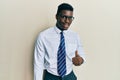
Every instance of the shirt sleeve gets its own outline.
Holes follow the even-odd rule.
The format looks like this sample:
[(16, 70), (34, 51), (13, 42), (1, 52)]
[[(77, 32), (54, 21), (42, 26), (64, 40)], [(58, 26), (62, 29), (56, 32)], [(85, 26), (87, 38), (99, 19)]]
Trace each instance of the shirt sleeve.
[(77, 35), (77, 48), (79, 55), (83, 58), (84, 62), (82, 63), (86, 62), (85, 57), (85, 53), (83, 47), (83, 46), (79, 37), (79, 35)]
[(44, 48), (41, 36), (39, 35), (35, 44), (34, 55), (34, 80), (42, 80), (43, 76), (44, 62), (44, 56), (45, 52), (44, 54)]

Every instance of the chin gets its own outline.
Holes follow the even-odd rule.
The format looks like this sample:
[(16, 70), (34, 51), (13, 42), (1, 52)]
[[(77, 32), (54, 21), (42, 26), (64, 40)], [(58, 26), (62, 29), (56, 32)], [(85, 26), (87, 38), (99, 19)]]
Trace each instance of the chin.
[(68, 30), (68, 28), (64, 28), (64, 30)]
[(66, 26), (68, 27), (64, 27), (64, 30), (66, 30), (70, 27)]

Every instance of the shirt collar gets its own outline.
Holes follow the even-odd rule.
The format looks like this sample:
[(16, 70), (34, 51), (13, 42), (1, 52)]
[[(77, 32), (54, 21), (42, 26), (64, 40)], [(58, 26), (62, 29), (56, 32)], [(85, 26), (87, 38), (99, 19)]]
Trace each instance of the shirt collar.
[[(61, 30), (56, 26), (54, 28), (57, 33), (60, 34)], [(63, 33), (65, 33), (65, 34), (70, 30), (64, 30)]]

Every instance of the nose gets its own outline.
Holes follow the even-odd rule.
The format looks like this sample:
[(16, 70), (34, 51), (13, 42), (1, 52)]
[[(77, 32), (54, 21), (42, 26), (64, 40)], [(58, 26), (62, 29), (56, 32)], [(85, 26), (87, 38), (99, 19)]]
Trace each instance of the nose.
[(69, 21), (69, 18), (66, 18), (65, 21), (67, 23), (69, 23), (70, 19)]

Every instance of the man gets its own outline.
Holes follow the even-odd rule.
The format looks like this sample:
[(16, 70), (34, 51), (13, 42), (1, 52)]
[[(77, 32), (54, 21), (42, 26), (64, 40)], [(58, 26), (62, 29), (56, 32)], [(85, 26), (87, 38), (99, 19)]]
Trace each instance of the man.
[(68, 29), (74, 18), (73, 15), (73, 8), (70, 4), (64, 3), (63, 3), (59, 5), (58, 8), (56, 16), (57, 23), (56, 21), (56, 26), (55, 26), (44, 31), (40, 33), (38, 37), (35, 45), (34, 58), (34, 80), (42, 80), (43, 77), (43, 71), (45, 68), (44, 78), (43, 80), (77, 80), (77, 78), (74, 73), (73, 70), (72, 65), (79, 66), (84, 62), (84, 54), (80, 40), (78, 36), (75, 32), (73, 32)]

